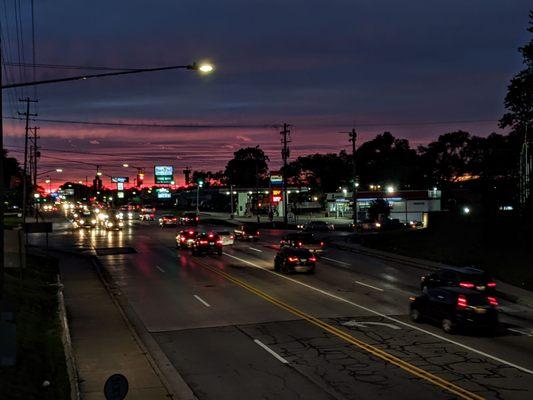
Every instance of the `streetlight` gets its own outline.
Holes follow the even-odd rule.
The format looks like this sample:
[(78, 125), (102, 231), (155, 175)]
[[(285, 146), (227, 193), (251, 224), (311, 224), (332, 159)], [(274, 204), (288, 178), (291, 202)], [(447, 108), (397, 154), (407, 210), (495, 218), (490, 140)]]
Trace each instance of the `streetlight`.
[(391, 194), (395, 192), (395, 188), (392, 186), (387, 186), (386, 190), (387, 192), (387, 193)]
[(203, 181), (201, 180), (200, 179), (197, 183), (197, 191), (196, 208), (196, 213), (199, 214), (199, 195), (200, 187), (204, 186), (203, 185)]

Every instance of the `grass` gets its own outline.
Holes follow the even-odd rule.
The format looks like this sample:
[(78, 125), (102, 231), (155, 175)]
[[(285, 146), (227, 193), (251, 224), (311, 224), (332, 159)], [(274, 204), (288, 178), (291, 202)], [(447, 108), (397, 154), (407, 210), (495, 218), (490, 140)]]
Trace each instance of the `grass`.
[(446, 215), (432, 221), (427, 229), (411, 231), (386, 232), (362, 238), (362, 245), (369, 247), (413, 257), (431, 260), (457, 266), (473, 266), (483, 269), (502, 281), (533, 291), (533, 248), (529, 242), (533, 234), (530, 227), (524, 226), (521, 221), (510, 218), (466, 218), (462, 216), (454, 216)]
[[(17, 333), (17, 365), (10, 367), (0, 367), (0, 395), (1, 399), (24, 400), (37, 399), (41, 400), (56, 399), (61, 400), (70, 398), (70, 388), (61, 338), (61, 330), (58, 314), (56, 276), (58, 271), (57, 262), (53, 259), (28, 255), (27, 267), (21, 280), (18, 276), (18, 271), (11, 271), (6, 274), (5, 289), (14, 309)], [(45, 388), (41, 384), (46, 380), (50, 381), (50, 386)]]

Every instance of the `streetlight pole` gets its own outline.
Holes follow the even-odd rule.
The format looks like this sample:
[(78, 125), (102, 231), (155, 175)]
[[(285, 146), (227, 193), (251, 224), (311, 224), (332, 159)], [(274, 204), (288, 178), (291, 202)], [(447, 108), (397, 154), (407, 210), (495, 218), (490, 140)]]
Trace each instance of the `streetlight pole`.
[(199, 195), (200, 187), (202, 187), (203, 183), (202, 181), (198, 181), (197, 186), (196, 206), (196, 213), (199, 214)]
[[(0, 157), (2, 157), (0, 164), (0, 250), (1, 254), (0, 259), (0, 301), (3, 297), (4, 271), (4, 200), (5, 196), (4, 189), (4, 163), (3, 128), (2, 97), (2, 90), (10, 88), (39, 85), (46, 84), (90, 79), (146, 72), (152, 72), (177, 69), (184, 69), (196, 71), (203, 73), (209, 73), (213, 71), (214, 67), (208, 64), (201, 64), (194, 63), (187, 65), (169, 66), (165, 67), (147, 68), (129, 70), (107, 73), (77, 76), (71, 77), (18, 83), (3, 85), (0, 70)], [(3, 65), (2, 61), (1, 42), (0, 37), (0, 66)]]
[(234, 208), (233, 191), (233, 185), (230, 184), (230, 219), (233, 219), (234, 217)]

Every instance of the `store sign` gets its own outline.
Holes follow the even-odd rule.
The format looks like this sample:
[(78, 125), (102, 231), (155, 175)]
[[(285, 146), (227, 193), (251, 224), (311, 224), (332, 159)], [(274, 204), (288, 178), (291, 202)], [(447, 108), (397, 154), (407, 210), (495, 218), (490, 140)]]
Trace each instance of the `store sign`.
[(171, 194), (169, 190), (166, 188), (157, 188), (156, 190), (158, 199), (167, 199), (171, 198)]
[(117, 190), (119, 191), (123, 191), (124, 189), (124, 183), (122, 182), (117, 182)]
[(155, 166), (154, 169), (155, 184), (171, 184), (174, 179), (173, 178), (173, 167), (171, 166)]
[(280, 190), (272, 190), (271, 197), (271, 202), (274, 203), (278, 203), (282, 201), (282, 191)]
[(123, 199), (124, 197), (124, 192), (120, 191), (118, 191), (117, 194), (117, 198)]
[(271, 186), (282, 186), (283, 180), (281, 175), (272, 175), (271, 174), (270, 179)]
[(129, 183), (129, 177), (112, 177), (111, 179), (112, 183)]

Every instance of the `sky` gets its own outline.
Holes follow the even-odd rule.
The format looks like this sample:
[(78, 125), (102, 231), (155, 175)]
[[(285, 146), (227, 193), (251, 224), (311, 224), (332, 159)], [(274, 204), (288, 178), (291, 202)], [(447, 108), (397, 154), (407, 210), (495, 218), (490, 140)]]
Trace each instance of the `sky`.
[[(60, 176), (51, 171), (54, 180), (92, 180), (98, 163), (106, 176), (134, 175), (135, 169), (120, 167), (124, 162), (147, 169), (148, 182), (154, 165), (172, 165), (180, 172), (186, 165), (198, 170), (221, 170), (239, 147), (260, 145), (271, 159), (271, 169), (280, 168), (280, 124), (291, 123), (291, 157), (318, 152), (335, 152), (350, 148), (346, 132), (355, 126), (360, 143), (386, 131), (410, 141), (413, 147), (432, 141), (445, 132), (462, 129), (481, 136), (500, 131), (496, 123), (504, 112), (503, 101), (509, 80), (524, 66), (517, 48), (530, 40), (527, 32), (529, 1), (473, 0), (469, 1), (319, 0), (206, 0), (198, 2), (170, 0), (98, 0), (86, 1), (50, 0), (34, 2), (35, 61), (40, 64), (133, 68), (188, 64), (207, 60), (217, 67), (214, 73), (204, 76), (192, 71), (178, 70), (46, 85), (34, 88), (4, 89), (4, 116), (14, 118), (25, 106), (17, 100), (27, 96), (39, 98), (30, 111), (42, 119), (175, 126), (171, 127), (142, 127), (75, 124), (30, 121), (38, 125), (42, 154), (40, 172), (61, 167), (65, 170)], [(3, 62), (32, 62), (31, 0), (0, 0)], [(20, 159), (24, 141), (24, 121), (5, 119), (4, 130), (6, 147)], [(49, 79), (99, 71), (38, 67), (34, 79)], [(33, 80), (33, 69), (4, 66), (3, 81), (9, 83)]]

